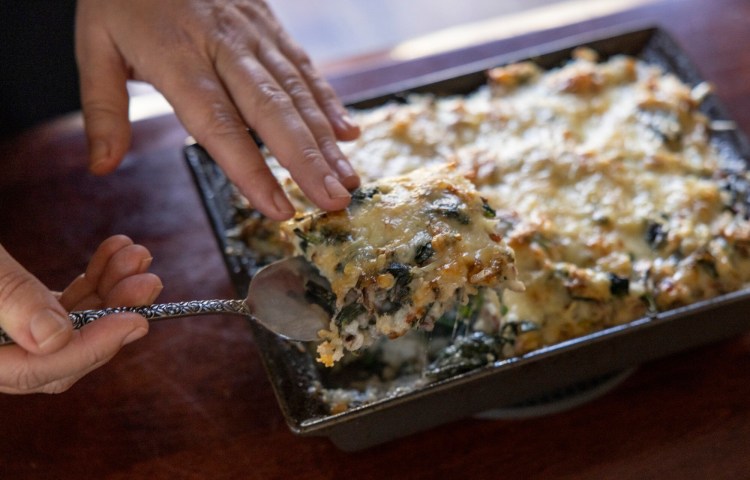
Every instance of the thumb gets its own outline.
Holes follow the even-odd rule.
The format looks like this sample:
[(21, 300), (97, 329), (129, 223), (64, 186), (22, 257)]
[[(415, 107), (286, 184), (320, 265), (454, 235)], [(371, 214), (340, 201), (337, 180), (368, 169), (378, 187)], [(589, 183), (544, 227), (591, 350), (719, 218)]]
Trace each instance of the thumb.
[(66, 345), (71, 338), (72, 326), (66, 312), (53, 295), (43, 284), (14, 260), (4, 248), (0, 245), (0, 326), (24, 349), (35, 354), (44, 354), (54, 352)]
[(81, 101), (89, 150), (89, 168), (93, 174), (101, 175), (113, 172), (121, 161), (129, 147), (131, 134), (128, 113), (128, 105), (129, 99), (126, 85), (128, 73), (121, 57), (108, 34), (96, 22), (86, 18), (88, 14), (86, 8), (79, 8), (76, 31), (76, 55), (80, 79)]

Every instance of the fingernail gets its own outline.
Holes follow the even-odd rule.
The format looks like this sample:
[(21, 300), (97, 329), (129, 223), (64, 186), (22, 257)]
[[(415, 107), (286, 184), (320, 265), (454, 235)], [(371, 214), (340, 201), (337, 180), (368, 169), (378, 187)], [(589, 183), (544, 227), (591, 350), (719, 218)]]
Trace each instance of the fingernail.
[(349, 198), (350, 196), (349, 192), (346, 189), (336, 178), (328, 174), (324, 179), (324, 185), (327, 192), (330, 198), (334, 199), (345, 198)]
[(144, 271), (148, 269), (152, 263), (153, 259), (153, 257), (149, 257), (144, 259), (140, 262), (139, 269), (140, 271)]
[(38, 346), (42, 349), (60, 335), (66, 332), (69, 327), (69, 321), (67, 317), (54, 310), (48, 309), (37, 313), (32, 319), (30, 325), (31, 334)]
[(123, 341), (123, 346), (131, 343), (143, 337), (148, 333), (148, 329), (144, 328), (137, 328), (131, 332), (127, 335)]
[(354, 129), (359, 128), (357, 123), (347, 114), (341, 115), (341, 119), (345, 126), (348, 128)]
[(109, 149), (108, 145), (105, 141), (101, 140), (94, 140), (90, 146), (90, 168), (92, 171), (96, 171), (100, 169), (100, 166), (105, 164), (108, 160), (109, 154)]
[(160, 284), (152, 290), (148, 303), (153, 303), (159, 295), (163, 289), (163, 286), (164, 285)]
[(290, 218), (294, 213), (294, 209), (285, 195), (282, 191), (277, 190), (273, 194), (273, 198), (274, 204), (279, 212), (280, 213)]

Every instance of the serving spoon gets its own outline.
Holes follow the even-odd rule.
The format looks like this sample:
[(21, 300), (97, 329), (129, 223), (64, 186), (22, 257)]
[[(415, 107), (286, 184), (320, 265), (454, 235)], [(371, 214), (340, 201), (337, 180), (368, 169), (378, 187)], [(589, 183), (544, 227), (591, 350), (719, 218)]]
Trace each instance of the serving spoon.
[[(141, 315), (150, 320), (155, 320), (212, 314), (233, 314), (248, 317), (272, 332), (286, 339), (298, 341), (312, 341), (318, 338), (318, 331), (328, 326), (330, 314), (318, 304), (311, 302), (306, 294), (311, 289), (310, 281), (320, 287), (330, 290), (330, 286), (314, 267), (301, 257), (291, 257), (266, 265), (256, 273), (251, 280), (246, 299), (208, 300), (198, 300), (133, 307), (116, 307), (97, 310), (76, 311), (68, 314), (75, 330), (106, 315), (124, 312), (133, 312)], [(0, 328), (0, 345), (16, 343)]]

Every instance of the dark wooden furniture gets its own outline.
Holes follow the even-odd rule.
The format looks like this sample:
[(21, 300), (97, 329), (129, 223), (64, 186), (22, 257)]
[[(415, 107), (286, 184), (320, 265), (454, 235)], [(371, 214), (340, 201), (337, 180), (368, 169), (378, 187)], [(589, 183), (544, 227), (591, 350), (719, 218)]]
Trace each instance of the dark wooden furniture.
[[(746, 478), (750, 469), (750, 334), (643, 365), (616, 390), (585, 405), (548, 417), (509, 421), (466, 419), (357, 453), (342, 453), (326, 439), (296, 437), (285, 425), (245, 320), (236, 318), (206, 317), (156, 323), (146, 338), (125, 348), (116, 358), (60, 395), (0, 396), (0, 478), (151, 478), (536, 478), (713, 478)], [(172, 115), (135, 123), (133, 149), (117, 173), (100, 179), (86, 173), (81, 118), (75, 115), (25, 132), (1, 144), (0, 203), (0, 242), (20, 261), (53, 289), (59, 289), (81, 271), (96, 245), (109, 234), (124, 233), (150, 248), (154, 256), (153, 270), (164, 279), (162, 301), (230, 296), (233, 291), (181, 151), (186, 134)], [(750, 131), (750, 13), (750, 3), (743, 0), (675, 0), (642, 5), (605, 18), (397, 64), (380, 54), (337, 65), (334, 86), (345, 96), (416, 75), (601, 28), (646, 22), (661, 26), (674, 35), (714, 87), (741, 129)]]

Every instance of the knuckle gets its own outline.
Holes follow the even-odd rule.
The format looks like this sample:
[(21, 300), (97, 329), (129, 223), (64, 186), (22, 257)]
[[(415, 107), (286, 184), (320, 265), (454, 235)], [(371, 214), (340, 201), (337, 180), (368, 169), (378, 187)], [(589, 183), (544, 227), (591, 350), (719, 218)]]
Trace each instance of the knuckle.
[(301, 104), (298, 110), (300, 114), (305, 120), (311, 130), (319, 137), (319, 141), (325, 141), (325, 132), (329, 129), (326, 117), (320, 109), (318, 105), (312, 101), (307, 102), (300, 102)]
[(321, 78), (317, 78), (312, 81), (313, 87), (316, 91), (316, 93), (324, 104), (328, 107), (336, 109), (341, 109), (341, 103), (337, 95), (327, 81)]
[(305, 50), (292, 40), (289, 36), (285, 36), (284, 40), (288, 47), (288, 52), (287, 54), (290, 59), (294, 61), (298, 68), (306, 73), (308, 73), (315, 70), (312, 62)]
[(127, 110), (127, 105), (119, 105), (113, 101), (100, 98), (97, 96), (88, 97), (84, 95), (81, 101), (81, 109), (86, 122), (104, 117), (118, 117), (123, 115)]
[(72, 387), (76, 380), (74, 379), (66, 379), (62, 380), (59, 380), (52, 382), (46, 384), (38, 390), (41, 393), (53, 394), (57, 394), (64, 393)]
[(114, 351), (104, 351), (103, 349), (90, 347), (86, 349), (85, 353), (85, 357), (90, 369), (94, 369), (106, 363), (116, 354), (116, 350)]
[(327, 135), (319, 139), (319, 143), (321, 147), (321, 150), (327, 152), (334, 157), (334, 159), (344, 158), (341, 152), (337, 143), (333, 137)]
[(16, 270), (10, 270), (0, 274), (0, 306), (1, 306), (15, 297), (17, 297), (19, 291), (33, 287), (34, 283), (34, 279), (30, 275), (25, 272)]
[(327, 99), (330, 98), (337, 98), (332, 88), (326, 79), (320, 75), (318, 71), (307, 56), (305, 56), (301, 59), (296, 61), (297, 68), (310, 86), (310, 88), (315, 90), (317, 94), (322, 96)]
[(260, 110), (265, 113), (270, 113), (277, 110), (286, 111), (292, 108), (292, 103), (288, 94), (278, 86), (270, 83), (263, 83), (258, 86), (258, 93), (257, 104)]
[(23, 363), (9, 374), (11, 387), (14, 391), (21, 393), (31, 393), (44, 391), (48, 386), (50, 382), (45, 377), (35, 370), (30, 367), (28, 363)]
[(303, 168), (322, 168), (325, 162), (324, 161), (321, 153), (319, 150), (312, 148), (306, 148), (301, 151), (300, 157), (298, 161), (298, 165)]
[(300, 78), (296, 76), (292, 76), (287, 78), (283, 82), (283, 87), (286, 92), (292, 97), (297, 99), (306, 100), (311, 100), (312, 96), (308, 87), (306, 83)]
[(237, 135), (238, 131), (242, 122), (236, 114), (225, 109), (217, 107), (211, 114), (204, 117), (201, 124), (196, 129), (196, 135), (201, 136), (216, 136), (225, 137)]

